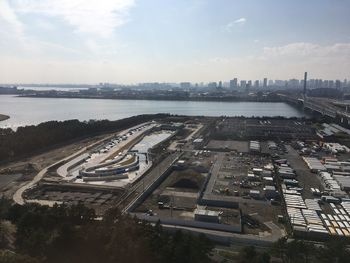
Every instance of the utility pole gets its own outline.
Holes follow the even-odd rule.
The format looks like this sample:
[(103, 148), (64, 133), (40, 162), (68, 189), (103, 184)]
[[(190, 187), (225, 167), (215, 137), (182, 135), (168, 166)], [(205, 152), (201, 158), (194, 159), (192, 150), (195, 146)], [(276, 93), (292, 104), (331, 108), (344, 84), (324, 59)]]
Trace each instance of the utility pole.
[(306, 95), (307, 81), (307, 72), (305, 72), (304, 75), (304, 81), (303, 85), (304, 83), (303, 90), (303, 95), (304, 101), (306, 99)]
[(173, 206), (174, 198), (172, 193), (171, 198), (171, 207), (170, 205), (171, 211), (171, 219), (173, 216)]

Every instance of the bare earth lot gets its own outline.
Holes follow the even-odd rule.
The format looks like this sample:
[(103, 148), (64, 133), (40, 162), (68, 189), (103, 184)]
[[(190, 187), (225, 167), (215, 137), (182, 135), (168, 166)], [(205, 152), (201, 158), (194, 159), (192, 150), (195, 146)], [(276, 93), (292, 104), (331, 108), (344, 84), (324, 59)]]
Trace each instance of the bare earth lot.
[(5, 197), (12, 198), (14, 193), (24, 182), (29, 181), (41, 170), (46, 167), (72, 154), (80, 149), (93, 143), (107, 136), (107, 134), (81, 140), (74, 143), (64, 146), (27, 158), (25, 158), (19, 161), (16, 161), (0, 165), (0, 189), (2, 193)]

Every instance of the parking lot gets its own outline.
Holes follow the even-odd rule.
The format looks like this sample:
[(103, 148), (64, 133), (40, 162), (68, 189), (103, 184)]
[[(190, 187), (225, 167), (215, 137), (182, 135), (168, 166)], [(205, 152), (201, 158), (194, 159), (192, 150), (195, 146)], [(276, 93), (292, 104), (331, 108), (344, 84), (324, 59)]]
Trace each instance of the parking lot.
[(227, 139), (257, 139), (266, 140), (271, 139), (275, 140), (298, 139), (315, 139), (316, 135), (311, 121), (301, 121), (284, 119), (270, 118), (248, 118), (250, 119), (233, 117), (231, 118), (225, 118), (217, 123), (217, 129), (213, 132), (212, 137), (216, 139), (220, 138), (220, 140)]
[(261, 175), (265, 166), (272, 170), (270, 158), (261, 155), (249, 154), (241, 154), (234, 152), (228, 153), (216, 153), (217, 155), (216, 163), (213, 167), (210, 181), (206, 190), (206, 193), (213, 193), (218, 195), (237, 196), (248, 198), (252, 198), (249, 195), (250, 190), (255, 190), (260, 192), (259, 196), (254, 197), (257, 199), (264, 199), (263, 190), (265, 184)]

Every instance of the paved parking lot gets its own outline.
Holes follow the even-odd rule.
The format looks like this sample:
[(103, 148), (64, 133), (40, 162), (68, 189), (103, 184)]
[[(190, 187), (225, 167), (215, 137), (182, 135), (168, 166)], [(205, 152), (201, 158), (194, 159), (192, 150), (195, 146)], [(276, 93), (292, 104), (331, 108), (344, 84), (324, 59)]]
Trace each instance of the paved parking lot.
[(311, 172), (302, 158), (296, 150), (289, 145), (285, 146), (287, 147), (288, 152), (286, 155), (286, 157), (291, 167), (296, 171), (297, 177), (298, 180), (300, 185), (303, 189), (303, 195), (304, 199), (307, 198), (314, 198), (313, 194), (311, 192), (310, 188), (313, 187), (319, 188), (322, 192), (323, 191), (323, 187), (319, 178), (316, 174)]

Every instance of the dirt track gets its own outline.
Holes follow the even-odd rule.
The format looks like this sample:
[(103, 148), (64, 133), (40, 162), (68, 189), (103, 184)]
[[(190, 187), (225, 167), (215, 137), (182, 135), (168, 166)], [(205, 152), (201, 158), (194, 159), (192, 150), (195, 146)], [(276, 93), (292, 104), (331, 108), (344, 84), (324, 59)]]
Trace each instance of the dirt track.
[[(51, 150), (31, 157), (25, 158), (19, 161), (16, 161), (1, 165), (0, 168), (0, 176), (4, 175), (15, 174), (21, 174), (23, 175), (19, 178), (14, 177), (12, 181), (7, 184), (6, 188), (0, 190), (4, 196), (12, 199), (13, 194), (22, 186), (34, 178), (37, 173), (43, 169), (68, 156), (76, 152), (80, 149), (97, 141), (109, 135), (107, 134), (81, 140), (74, 143)], [(28, 170), (28, 165), (29, 163), (32, 169)]]

